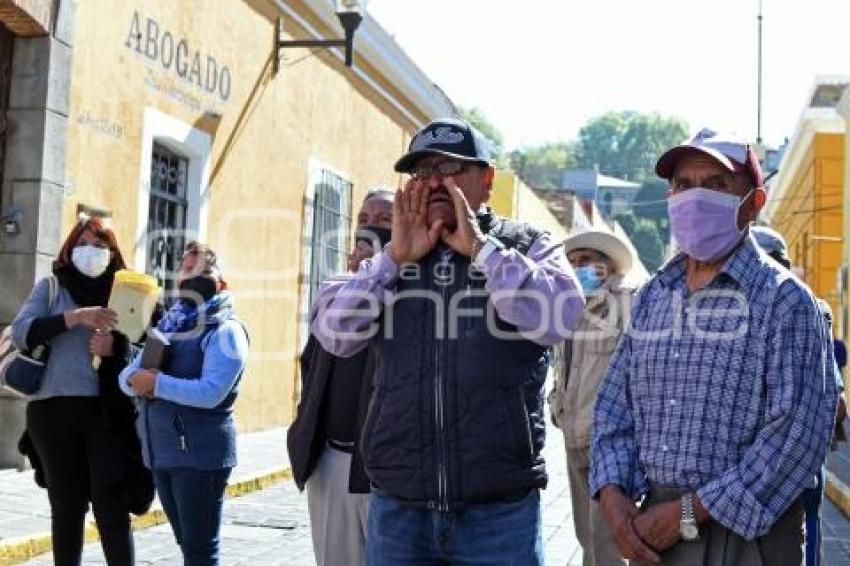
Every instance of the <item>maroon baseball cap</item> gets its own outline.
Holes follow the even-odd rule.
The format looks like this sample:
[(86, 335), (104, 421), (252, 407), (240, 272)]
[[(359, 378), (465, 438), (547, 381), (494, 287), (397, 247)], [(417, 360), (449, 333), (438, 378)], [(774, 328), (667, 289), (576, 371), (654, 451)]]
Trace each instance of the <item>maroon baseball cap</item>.
[(684, 155), (694, 152), (700, 152), (713, 158), (730, 171), (735, 172), (746, 172), (756, 187), (764, 187), (764, 176), (757, 156), (751, 144), (733, 134), (719, 133), (708, 128), (704, 128), (696, 134), (679, 145), (667, 150), (658, 160), (654, 169), (659, 177), (670, 180), (674, 174), (679, 161)]

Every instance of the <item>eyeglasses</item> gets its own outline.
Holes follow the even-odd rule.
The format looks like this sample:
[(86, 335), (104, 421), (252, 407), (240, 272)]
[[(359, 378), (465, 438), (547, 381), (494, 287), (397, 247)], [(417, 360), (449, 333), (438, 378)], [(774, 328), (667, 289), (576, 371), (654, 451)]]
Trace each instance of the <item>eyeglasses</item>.
[(468, 164), (460, 161), (452, 160), (448, 160), (435, 163), (420, 163), (414, 166), (410, 173), (413, 178), (417, 180), (426, 180), (436, 173), (439, 177), (454, 176), (463, 172), (468, 168)]

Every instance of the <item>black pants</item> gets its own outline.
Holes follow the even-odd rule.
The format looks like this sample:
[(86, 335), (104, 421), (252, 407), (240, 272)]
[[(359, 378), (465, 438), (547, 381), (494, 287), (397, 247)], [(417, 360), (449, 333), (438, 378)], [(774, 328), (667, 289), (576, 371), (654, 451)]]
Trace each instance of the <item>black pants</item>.
[(34, 447), (43, 465), (52, 514), (52, 540), (55, 566), (76, 566), (80, 565), (84, 538), (85, 516), (91, 501), (105, 557), (110, 566), (130, 565), (134, 563), (134, 552), (128, 509), (107, 492), (114, 459), (112, 446), (101, 417), (100, 400), (95, 397), (57, 397), (44, 400), (30, 402), (27, 408), (27, 429)]

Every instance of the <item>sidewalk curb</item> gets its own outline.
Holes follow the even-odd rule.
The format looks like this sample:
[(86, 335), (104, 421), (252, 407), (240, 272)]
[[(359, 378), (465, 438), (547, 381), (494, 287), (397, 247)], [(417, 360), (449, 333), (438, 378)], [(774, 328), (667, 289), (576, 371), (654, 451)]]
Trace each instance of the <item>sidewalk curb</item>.
[(850, 487), (842, 481), (833, 473), (827, 469), (825, 472), (825, 494), (839, 509), (846, 518), (850, 519)]
[[(15, 565), (51, 551), (52, 547), (51, 535), (47, 533), (40, 533), (28, 537), (12, 538), (0, 541), (0, 566)], [(237, 498), (263, 489), (291, 478), (291, 469), (287, 467), (268, 470), (255, 475), (240, 478), (229, 484), (226, 489), (226, 498)], [(167, 523), (167, 518), (158, 503), (145, 514), (137, 517), (133, 517), (131, 527), (133, 531), (138, 531)], [(89, 522), (85, 529), (85, 543), (90, 543), (99, 540), (99, 534), (94, 522)]]

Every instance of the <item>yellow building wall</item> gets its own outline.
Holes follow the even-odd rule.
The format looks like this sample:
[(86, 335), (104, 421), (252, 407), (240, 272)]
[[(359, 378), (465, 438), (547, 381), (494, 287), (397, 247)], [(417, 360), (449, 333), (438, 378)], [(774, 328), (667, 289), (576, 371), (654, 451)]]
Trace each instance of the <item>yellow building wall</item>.
[(805, 282), (812, 288), (816, 295), (828, 301), (835, 314), (840, 312), (840, 298), (837, 286), (837, 274), (841, 263), (843, 251), (842, 241), (844, 221), (843, 207), (844, 197), (844, 135), (817, 133), (814, 137), (801, 162), (798, 170), (794, 172), (788, 191), (778, 205), (772, 225), (786, 238), (792, 263), (803, 270)]
[(560, 224), (558, 220), (552, 214), (545, 203), (535, 195), (533, 191), (523, 183), (519, 181), (518, 186), (518, 196), (517, 219), (527, 222), (540, 229), (548, 231), (555, 241), (563, 241), (569, 236), (566, 228)]
[[(850, 293), (848, 271), (850, 268), (850, 214), (843, 215), (843, 222), (842, 233), (843, 237), (842, 256), (842, 263), (844, 267), (844, 277), (842, 295), (841, 315), (837, 318), (840, 322), (839, 337), (847, 342), (850, 337)], [(850, 156), (850, 129), (846, 129), (844, 137), (844, 150), (845, 160)], [(842, 210), (850, 210), (850, 191), (843, 189)], [(850, 166), (847, 166), (845, 161), (844, 173), (844, 187), (850, 187)], [(850, 120), (850, 116), (845, 116), (845, 121)]]
[(494, 177), (493, 188), (488, 204), (496, 214), (508, 218), (515, 218), (517, 211), (518, 190), (519, 181), (512, 171), (504, 170), (497, 170)]
[[(298, 331), (302, 220), (309, 161), (316, 158), (353, 181), (353, 214), (368, 186), (384, 182), (394, 186), (400, 181), (391, 166), (407, 146), (414, 126), (326, 52), (285, 51), (286, 60), (275, 77), (271, 72), (274, 14), (271, 2), (230, 0), (212, 3), (208, 0), (87, 0), (77, 4), (67, 161), (68, 190), (62, 225), (66, 233), (75, 221), (79, 203), (109, 210), (125, 256), (132, 265), (138, 222), (141, 158), (151, 148), (142, 146), (143, 115), (148, 106), (204, 131), (213, 137), (207, 217), (207, 241), (221, 253), (230, 286), (236, 295), (238, 314), (250, 330), (252, 353), (236, 408), (242, 431), (283, 425), (290, 421), (296, 398)], [(189, 52), (214, 57), (220, 70), (227, 65), (232, 76), (228, 98), (207, 91), (136, 51), (134, 18), (137, 13), (142, 34), (150, 17), (157, 22), (161, 40), (167, 30), (174, 42), (185, 41)], [(285, 278), (249, 275), (262, 270), (288, 272)], [(305, 33), (290, 22), (284, 32), (305, 39)]]
[(548, 209), (547, 205), (510, 170), (497, 170), (494, 179), (493, 190), (488, 204), (496, 214), (530, 223), (536, 227), (550, 232), (555, 239), (565, 240), (567, 236), (566, 228), (561, 225)]

